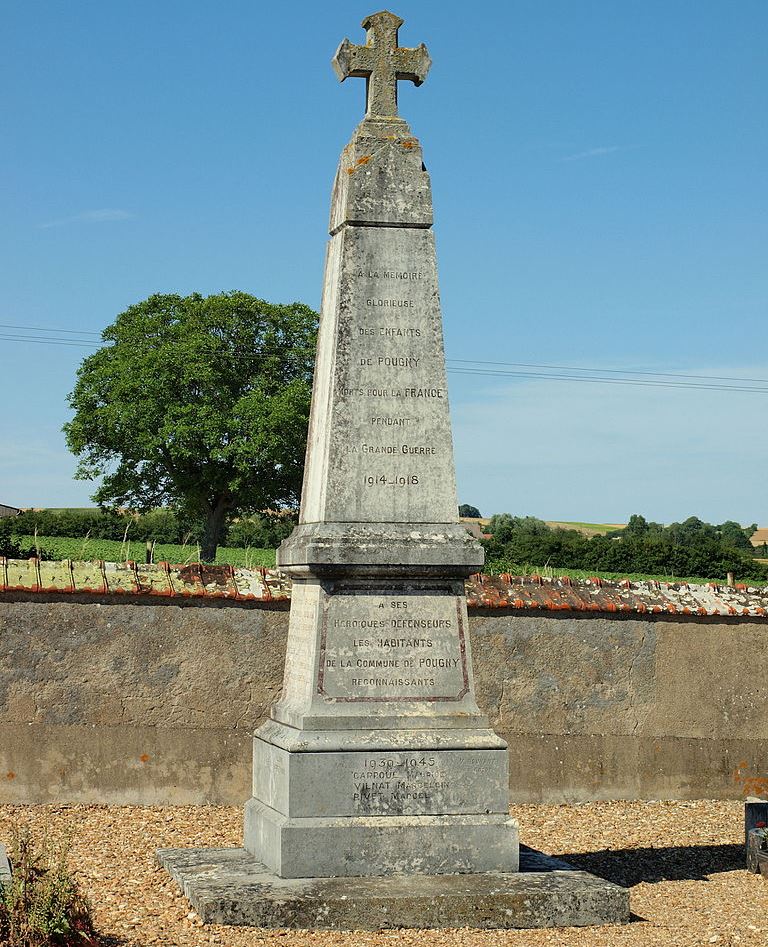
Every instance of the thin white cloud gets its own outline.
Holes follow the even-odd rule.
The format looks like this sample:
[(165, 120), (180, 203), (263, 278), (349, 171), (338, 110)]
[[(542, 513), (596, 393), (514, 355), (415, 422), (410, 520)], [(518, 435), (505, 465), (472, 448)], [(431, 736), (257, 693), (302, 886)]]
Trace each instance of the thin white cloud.
[[(732, 519), (745, 523), (768, 523), (768, 501), (765, 497), (764, 474), (768, 460), (768, 445), (754, 434), (764, 426), (765, 393), (643, 387), (522, 380), (514, 384), (490, 383), (455, 403), (453, 413), (460, 502), (476, 505), (486, 516), (494, 512), (529, 513), (546, 519), (599, 522), (624, 522), (633, 511), (663, 523), (696, 515), (714, 523)], [(750, 378), (766, 378), (768, 365), (738, 366), (719, 365), (685, 369), (690, 373)]]
[(606, 147), (597, 147), (562, 158), (561, 161), (566, 162), (580, 160), (588, 158), (604, 156), (621, 150), (620, 146), (610, 146)]
[(57, 227), (73, 223), (100, 223), (130, 220), (135, 218), (135, 214), (125, 210), (113, 208), (102, 208), (82, 212), (68, 217), (58, 219), (40, 224), (39, 227), (42, 229)]

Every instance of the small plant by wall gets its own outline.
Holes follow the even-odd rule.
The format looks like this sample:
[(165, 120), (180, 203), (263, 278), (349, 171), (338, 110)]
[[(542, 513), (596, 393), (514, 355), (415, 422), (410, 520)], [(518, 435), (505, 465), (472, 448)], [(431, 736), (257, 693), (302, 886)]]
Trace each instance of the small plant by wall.
[(20, 826), (14, 834), (9, 854), (11, 869), (11, 881), (0, 884), (0, 945), (12, 947), (82, 947), (96, 942), (89, 901), (82, 893), (67, 864), (68, 847), (65, 843), (55, 844), (46, 838), (37, 840), (28, 826)]

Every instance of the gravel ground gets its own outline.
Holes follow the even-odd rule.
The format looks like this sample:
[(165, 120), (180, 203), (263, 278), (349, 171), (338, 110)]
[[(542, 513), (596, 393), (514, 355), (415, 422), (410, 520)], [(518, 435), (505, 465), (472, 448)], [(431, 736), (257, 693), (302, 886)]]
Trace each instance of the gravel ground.
[(240, 843), (241, 809), (230, 807), (6, 806), (0, 807), (0, 842), (9, 843), (12, 825), (25, 821), (54, 835), (67, 832), (72, 838), (72, 862), (91, 901), (104, 945), (127, 947), (158, 945), (185, 947), (276, 945), (287, 947), (361, 947), (393, 945), (428, 947), (493, 947), (638, 947), (648, 945), (768, 945), (768, 881), (743, 870), (743, 805), (737, 802), (700, 801), (692, 802), (605, 802), (574, 806), (515, 806), (511, 812), (520, 820), (522, 841), (630, 888), (634, 921), (626, 926), (538, 931), (477, 932), (469, 930), (364, 932), (303, 932), (202, 926), (167, 874), (156, 866), (152, 855), (156, 847), (235, 846)]

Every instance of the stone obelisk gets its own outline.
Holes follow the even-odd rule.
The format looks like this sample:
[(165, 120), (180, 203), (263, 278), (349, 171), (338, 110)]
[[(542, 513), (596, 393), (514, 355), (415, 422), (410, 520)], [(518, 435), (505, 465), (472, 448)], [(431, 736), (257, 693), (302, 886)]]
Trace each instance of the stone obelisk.
[(507, 750), (475, 703), (463, 579), (482, 565), (482, 552), (458, 521), (433, 233), (430, 186), (418, 141), (397, 113), (397, 80), (424, 81), (431, 61), (424, 46), (413, 49), (398, 46), (399, 17), (382, 11), (365, 19), (366, 45), (341, 44), (333, 62), (340, 79), (358, 75), (367, 79), (367, 112), (341, 157), (334, 188), (300, 525), (279, 550), (279, 564), (294, 579), (283, 694), (254, 736), (253, 796), (246, 805), (243, 849), (160, 849), (157, 854), (205, 922), (273, 927), (375, 930), (385, 927), (544, 927), (626, 922), (630, 916), (627, 890), (526, 848), (519, 862), (517, 825), (508, 815)]
[(294, 580), (283, 694), (254, 738), (253, 797), (245, 808), (245, 847), (257, 861), (282, 878), (517, 871), (518, 863), (517, 825), (509, 816), (507, 746), (490, 728), (475, 701), (463, 579), (482, 566), (482, 551), (458, 521), (429, 180), (419, 143), (397, 111), (397, 81), (407, 79), (421, 85), (431, 64), (426, 48), (398, 47), (399, 17), (382, 11), (365, 19), (366, 45), (341, 44), (332, 63), (340, 79), (366, 77), (367, 112), (341, 156), (334, 187), (300, 524), (279, 550), (278, 564)]

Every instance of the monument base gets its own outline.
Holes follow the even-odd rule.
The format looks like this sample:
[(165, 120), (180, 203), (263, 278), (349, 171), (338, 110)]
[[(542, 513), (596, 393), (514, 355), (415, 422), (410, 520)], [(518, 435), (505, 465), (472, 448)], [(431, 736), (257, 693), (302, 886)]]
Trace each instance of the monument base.
[(515, 872), (518, 867), (518, 831), (516, 821), (508, 816), (489, 814), (458, 815), (382, 816), (322, 818), (290, 818), (273, 810), (255, 798), (246, 803), (244, 843), (249, 853), (284, 878), (347, 876), (376, 876), (397, 873), (447, 874), (494, 871)]
[[(270, 719), (254, 735), (253, 797), (245, 806), (244, 845), (254, 859), (282, 878), (384, 875), (403, 873), (450, 874), (518, 870), (518, 825), (508, 814), (508, 754), (503, 740), (483, 726), (425, 730), (297, 730)], [(479, 714), (467, 716), (466, 724), (485, 720)]]
[(204, 923), (275, 928), (347, 930), (376, 930), (390, 928), (444, 928), (513, 929), (584, 926), (627, 923), (630, 919), (629, 890), (523, 846), (520, 847), (520, 872), (442, 875), (393, 875), (382, 877), (349, 877), (284, 879), (270, 873), (243, 849), (159, 849), (156, 860), (172, 875)]

